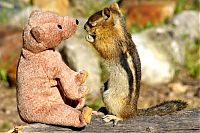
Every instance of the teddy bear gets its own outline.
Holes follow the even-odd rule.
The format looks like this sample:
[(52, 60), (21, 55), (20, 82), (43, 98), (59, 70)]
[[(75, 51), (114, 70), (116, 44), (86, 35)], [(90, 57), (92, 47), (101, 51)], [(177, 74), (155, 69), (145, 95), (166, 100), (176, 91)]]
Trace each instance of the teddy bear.
[[(17, 69), (17, 106), (19, 114), (22, 120), (28, 123), (32, 123), (36, 122), (48, 124), (65, 126), (82, 127), (86, 125), (90, 122), (92, 110), (88, 107), (83, 108), (85, 104), (85, 100), (84, 96), (88, 93), (89, 89), (83, 85), (87, 77), (87, 72), (85, 71), (76, 72), (70, 69), (63, 61), (60, 53), (55, 50), (55, 47), (59, 45), (61, 41), (67, 39), (73, 35), (76, 31), (78, 23), (78, 20), (67, 16), (59, 16), (52, 12), (46, 12), (35, 10), (31, 14), (25, 27), (23, 33), (23, 45)], [(84, 109), (80, 112), (81, 107), (82, 108)]]

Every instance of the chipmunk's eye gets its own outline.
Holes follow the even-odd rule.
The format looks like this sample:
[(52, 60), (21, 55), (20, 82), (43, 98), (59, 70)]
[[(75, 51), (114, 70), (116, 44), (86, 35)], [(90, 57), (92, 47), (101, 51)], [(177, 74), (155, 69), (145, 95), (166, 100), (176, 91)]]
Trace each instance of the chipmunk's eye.
[(61, 29), (62, 29), (62, 26), (61, 25), (57, 25), (58, 28)]
[(94, 22), (88, 21), (90, 22), (88, 22), (90, 27), (92, 27), (96, 26), (96, 23)]
[(93, 27), (89, 21), (87, 24), (91, 29)]

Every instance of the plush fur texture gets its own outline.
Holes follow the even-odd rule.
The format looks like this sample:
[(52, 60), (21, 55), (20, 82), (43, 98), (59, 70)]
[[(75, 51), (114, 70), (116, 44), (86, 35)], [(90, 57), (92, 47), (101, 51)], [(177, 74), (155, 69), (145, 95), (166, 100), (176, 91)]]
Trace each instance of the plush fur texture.
[(26, 122), (30, 123), (35, 122), (67, 126), (82, 127), (86, 125), (86, 123), (82, 112), (77, 109), (84, 107), (85, 102), (84, 95), (88, 92), (88, 88), (82, 85), (85, 80), (87, 76), (87, 72), (83, 71), (79, 72), (79, 73), (72, 70), (63, 62), (60, 54), (56, 50), (55, 52), (55, 47), (59, 45), (61, 41), (68, 38), (72, 36), (76, 31), (78, 20), (68, 17), (62, 17), (50, 12), (33, 11), (31, 14), (28, 22), (24, 29), (23, 36), (23, 46), (22, 51), (17, 70), (17, 104), (20, 117)]

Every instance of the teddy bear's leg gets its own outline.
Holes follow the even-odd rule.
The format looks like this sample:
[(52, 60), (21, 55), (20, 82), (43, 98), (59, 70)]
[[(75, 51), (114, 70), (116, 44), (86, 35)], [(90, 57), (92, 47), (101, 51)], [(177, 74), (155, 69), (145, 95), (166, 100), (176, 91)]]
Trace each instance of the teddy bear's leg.
[(76, 100), (72, 100), (66, 97), (64, 97), (64, 100), (65, 104), (66, 104), (74, 108), (79, 109), (83, 108), (85, 105), (85, 98), (81, 98)]
[(35, 122), (37, 122), (49, 124), (60, 125), (67, 126), (82, 127), (86, 125), (86, 123), (83, 116), (80, 111), (76, 109), (64, 104), (60, 104), (56, 103), (57, 104), (46, 105), (34, 107), (32, 108), (32, 112), (25, 113), (28, 114), (25, 116), (26, 120), (24, 120), (30, 123)]
[(82, 109), (80, 108), (84, 107), (85, 103), (85, 98), (82, 98), (78, 99), (78, 106), (77, 104), (76, 109)]

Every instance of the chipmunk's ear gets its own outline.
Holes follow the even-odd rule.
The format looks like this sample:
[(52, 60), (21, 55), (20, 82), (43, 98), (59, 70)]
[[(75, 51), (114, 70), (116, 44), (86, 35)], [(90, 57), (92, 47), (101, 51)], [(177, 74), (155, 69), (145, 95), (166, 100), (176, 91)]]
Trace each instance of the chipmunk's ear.
[(117, 3), (113, 3), (110, 7), (111, 10), (115, 10), (116, 11), (121, 15), (122, 15), (122, 13), (120, 9), (118, 4)]
[(102, 10), (102, 15), (105, 21), (106, 20), (110, 17), (110, 9), (108, 8), (104, 8), (104, 10)]
[(33, 27), (30, 32), (33, 38), (39, 43), (41, 43), (44, 38), (45, 34), (44, 30), (42, 29), (40, 28), (42, 27), (37, 26), (35, 27)]
[(120, 10), (118, 4), (117, 3), (113, 3), (110, 7), (111, 9), (116, 10)]

